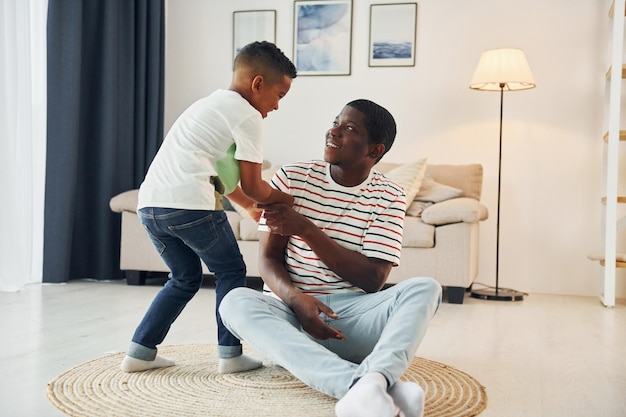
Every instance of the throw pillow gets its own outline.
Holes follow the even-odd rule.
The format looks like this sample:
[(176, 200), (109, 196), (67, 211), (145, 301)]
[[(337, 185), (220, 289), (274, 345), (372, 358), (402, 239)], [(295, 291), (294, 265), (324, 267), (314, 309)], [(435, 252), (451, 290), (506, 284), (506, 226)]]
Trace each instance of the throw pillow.
[(427, 163), (427, 158), (423, 158), (413, 162), (401, 165), (385, 173), (385, 176), (400, 185), (405, 190), (407, 204), (413, 201), (418, 193), (425, 174)]
[(425, 176), (418, 193), (415, 198), (416, 200), (425, 201), (436, 203), (460, 196), (464, 192), (460, 189), (436, 182), (431, 176)]
[(427, 224), (436, 225), (434, 226), (462, 222), (473, 223), (487, 219), (488, 215), (487, 208), (480, 202), (472, 198), (465, 197), (461, 197), (441, 202), (425, 209), (422, 214), (422, 221)]
[(414, 216), (420, 216), (423, 210), (434, 203), (436, 203), (461, 196), (463, 190), (443, 184), (437, 182), (429, 176), (425, 176), (418, 193), (415, 198), (410, 204), (407, 210), (407, 215)]
[(423, 211), (424, 210), (434, 204), (433, 202), (425, 201), (413, 200), (409, 205), (406, 211), (406, 215), (416, 217), (420, 217)]

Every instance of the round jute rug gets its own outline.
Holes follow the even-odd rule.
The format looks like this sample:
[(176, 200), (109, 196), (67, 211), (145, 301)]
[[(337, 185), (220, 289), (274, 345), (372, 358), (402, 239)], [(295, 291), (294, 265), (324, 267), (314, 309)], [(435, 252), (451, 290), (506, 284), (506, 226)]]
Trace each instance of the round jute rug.
[[(223, 375), (217, 372), (216, 346), (211, 344), (160, 346), (159, 353), (176, 361), (176, 366), (129, 374), (120, 372), (119, 366), (124, 354), (116, 353), (79, 365), (59, 375), (47, 384), (47, 395), (51, 402), (64, 413), (76, 417), (103, 417), (176, 416), (185, 417), (200, 416), (225, 417), (333, 417), (336, 400), (306, 386), (281, 367), (271, 363), (265, 363), (264, 367), (254, 371)], [(485, 388), (470, 375), (444, 364), (416, 357), (402, 379), (419, 383), (426, 392), (425, 417), (469, 417), (478, 415), (486, 407), (487, 399)], [(245, 347), (246, 353), (255, 355)]]

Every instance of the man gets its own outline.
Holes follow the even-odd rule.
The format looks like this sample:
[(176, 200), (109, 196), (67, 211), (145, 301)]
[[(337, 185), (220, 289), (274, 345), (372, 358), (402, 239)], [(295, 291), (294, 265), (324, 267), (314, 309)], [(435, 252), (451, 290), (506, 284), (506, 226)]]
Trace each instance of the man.
[(326, 136), (324, 160), (284, 166), (273, 178), (271, 185), (295, 197), (293, 208), (283, 204), (261, 205), (270, 232), (260, 235), (260, 272), (271, 296), (246, 288), (233, 289), (223, 300), (220, 309), (223, 321), (232, 333), (315, 389), (339, 399), (335, 409), (338, 417), (414, 417), (423, 415), (424, 393), (418, 384), (399, 381), (411, 361), (441, 300), (441, 286), (432, 278), (413, 278), (381, 291), (393, 266), (399, 263), (406, 201), (402, 188), (372, 168), (392, 146), (396, 132), (396, 123), (388, 111), (375, 103), (362, 99), (349, 102), (336, 118)]

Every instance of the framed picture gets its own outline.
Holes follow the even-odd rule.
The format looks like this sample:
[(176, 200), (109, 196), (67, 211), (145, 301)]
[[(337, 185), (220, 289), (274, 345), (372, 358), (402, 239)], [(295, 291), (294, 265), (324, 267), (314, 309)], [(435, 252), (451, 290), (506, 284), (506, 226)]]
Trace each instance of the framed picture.
[(415, 66), (417, 7), (417, 3), (404, 3), (400, 4), (371, 4), (370, 10), (369, 67)]
[(240, 49), (249, 43), (256, 41), (268, 41), (274, 43), (276, 42), (276, 10), (257, 10), (253, 11), (237, 11), (233, 12), (233, 59)]
[(293, 61), (298, 71), (298, 75), (351, 75), (352, 0), (319, 0), (313, 1), (295, 0), (294, 5), (294, 52)]

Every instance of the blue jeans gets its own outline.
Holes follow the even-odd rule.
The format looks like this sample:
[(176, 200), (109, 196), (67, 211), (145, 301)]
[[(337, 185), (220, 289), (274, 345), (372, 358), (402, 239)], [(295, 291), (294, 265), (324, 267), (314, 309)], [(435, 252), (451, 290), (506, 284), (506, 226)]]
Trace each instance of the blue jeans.
[(333, 320), (323, 317), (331, 327), (341, 330), (346, 337), (345, 341), (334, 339), (316, 340), (303, 331), (293, 311), (281, 300), (247, 288), (235, 289), (224, 298), (220, 309), (225, 325), (237, 336), (251, 345), (257, 352), (283, 367), (310, 387), (336, 398), (342, 398), (359, 378), (370, 372), (379, 372), (385, 376), (391, 386), (397, 382), (407, 369), (441, 301), (441, 286), (432, 278), (411, 278), (377, 293), (345, 293), (316, 296), (340, 316)]
[(158, 252), (170, 271), (169, 280), (156, 296), (134, 334), (127, 355), (144, 360), (152, 360), (156, 353), (156, 346), (162, 343), (172, 324), (199, 289), (203, 278), (201, 260), (216, 277), (216, 305), (215, 309), (218, 333), (218, 357), (223, 358), (232, 358), (242, 354), (241, 342), (223, 324), (219, 312), (220, 303), (226, 294), (234, 288), (245, 286), (246, 267), (225, 212), (160, 208), (141, 208), (138, 213), (142, 223)]

